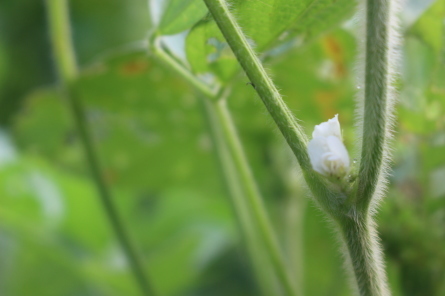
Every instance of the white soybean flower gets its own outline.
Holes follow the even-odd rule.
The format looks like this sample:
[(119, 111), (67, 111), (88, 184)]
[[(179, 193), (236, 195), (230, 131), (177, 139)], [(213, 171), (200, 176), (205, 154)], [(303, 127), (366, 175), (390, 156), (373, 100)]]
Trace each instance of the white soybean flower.
[(331, 177), (342, 177), (348, 172), (350, 164), (349, 155), (342, 141), (340, 125), (337, 115), (333, 118), (316, 126), (312, 135), (313, 139), (308, 143), (308, 153), (313, 169), (320, 174)]

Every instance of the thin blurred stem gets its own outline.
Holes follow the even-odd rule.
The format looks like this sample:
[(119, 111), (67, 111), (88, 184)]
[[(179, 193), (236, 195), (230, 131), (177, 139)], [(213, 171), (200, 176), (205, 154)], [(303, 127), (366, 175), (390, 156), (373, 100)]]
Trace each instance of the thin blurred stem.
[(46, 0), (50, 35), (52, 44), (53, 54), (61, 83), (65, 85), (70, 83), (76, 79), (78, 75), (78, 69), (75, 56), (73, 42), (72, 44), (71, 31), (69, 21), (69, 10), (67, 0)]
[(151, 44), (150, 48), (155, 56), (156, 56), (172, 69), (176, 72), (197, 89), (209, 99), (216, 99), (217, 95), (216, 91), (211, 89), (204, 83), (199, 80), (189, 71), (161, 48), (161, 46), (158, 42), (154, 38), (152, 41), (158, 44)]
[(116, 236), (124, 251), (136, 280), (143, 294), (149, 296), (155, 295), (154, 291), (147, 278), (142, 261), (130, 239), (129, 235), (119, 214), (117, 207), (113, 201), (110, 191), (101, 173), (98, 157), (94, 149), (92, 137), (87, 124), (84, 108), (74, 89), (74, 83), (78, 76), (78, 69), (76, 62), (71, 36), (69, 20), (69, 10), (67, 0), (47, 0), (47, 9), (50, 33), (56, 64), (57, 69), (59, 73), (59, 79), (65, 95), (69, 103), (72, 114), (80, 137), (92, 175), (97, 187), (100, 199), (111, 226), (114, 231)]
[(271, 161), (271, 172), (279, 181), (279, 185), (276, 189), (277, 192), (281, 192), (281, 201), (280, 206), (282, 215), (280, 221), (280, 238), (283, 243), (287, 259), (287, 264), (289, 268), (296, 285), (297, 290), (299, 295), (304, 295), (304, 283), (303, 279), (304, 275), (303, 271), (304, 267), (303, 253), (304, 231), (304, 216), (306, 205), (301, 178), (295, 168), (296, 164), (292, 159), (293, 156), (290, 150), (286, 148), (284, 143), (278, 147), (272, 148), (268, 154)]
[(263, 237), (263, 241), (273, 264), (278, 277), (287, 295), (297, 295), (296, 289), (288, 269), (285, 263), (283, 254), (279, 247), (277, 239), (268, 216), (256, 183), (254, 179), (248, 163), (231, 117), (225, 105), (225, 101), (218, 102), (221, 106), (217, 109), (223, 129), (225, 139), (231, 152), (235, 165), (240, 175), (242, 184), (244, 184), (249, 206), (251, 210), (259, 231)]
[[(267, 256), (264, 256), (264, 249), (262, 246), (261, 239), (252, 220), (253, 219), (248, 206), (241, 181), (226, 141), (222, 127), (221, 120), (218, 114), (218, 108), (226, 108), (225, 104), (221, 104), (218, 102), (206, 99), (202, 99), (204, 115), (207, 121), (212, 138), (216, 151), (218, 162), (221, 168), (222, 176), (230, 195), (232, 204), (237, 217), (245, 244), (253, 266), (253, 270), (256, 276), (258, 285), (261, 289), (262, 294), (266, 296), (271, 295), (277, 295), (277, 292), (273, 275), (268, 267)], [(224, 97), (217, 100), (224, 100)]]
[(295, 279), (296, 285), (301, 295), (303, 295), (304, 288), (303, 269), (304, 266), (303, 261), (303, 244), (304, 240), (303, 236), (304, 232), (304, 219), (305, 199), (298, 195), (289, 196), (284, 209), (285, 214), (285, 231), (286, 247), (289, 258), (289, 265)]
[[(214, 97), (209, 97), (210, 100), (216, 101), (215, 109), (219, 124), (222, 131), (224, 140), (227, 146), (231, 160), (239, 178), (244, 193), (242, 197), (247, 205), (252, 221), (248, 223), (254, 223), (256, 231), (260, 234), (261, 240), (266, 250), (281, 285), (288, 295), (297, 295), (291, 276), (286, 266), (282, 252), (279, 247), (277, 240), (270, 221), (266, 211), (260, 194), (245, 155), (234, 125), (229, 112), (225, 104), (225, 100), (219, 100)], [(191, 75), (182, 75), (189, 70), (184, 69), (177, 72), (180, 74), (193, 85), (196, 84), (189, 79), (197, 79)], [(171, 59), (164, 62), (168, 65), (175, 60)], [(155, 55), (162, 60), (165, 55)], [(202, 93), (205, 95), (211, 93), (210, 90)], [(162, 49), (152, 50), (155, 54)], [(176, 63), (175, 69), (182, 66)]]

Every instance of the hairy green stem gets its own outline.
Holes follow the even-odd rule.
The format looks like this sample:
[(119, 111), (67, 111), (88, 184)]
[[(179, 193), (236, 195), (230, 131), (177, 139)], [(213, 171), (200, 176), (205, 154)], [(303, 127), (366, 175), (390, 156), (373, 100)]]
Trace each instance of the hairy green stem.
[(225, 0), (204, 0), (208, 8), (224, 36), (246, 74), (255, 87), (255, 89), (290, 146), (299, 160), (301, 165), (304, 170), (312, 170), (306, 148), (307, 144), (307, 137), (287, 106), (282, 99), (281, 96), (256, 55), (234, 18), (230, 12)]
[(387, 143), (387, 127), (390, 116), (390, 106), (391, 102), (389, 102), (391, 77), (390, 52), (392, 50), (390, 42), (391, 34), (391, 27), (390, 20), (392, 9), (391, 0), (366, 0), (366, 44), (364, 104), (363, 133), (362, 148), (359, 173), (358, 178), (357, 202), (359, 207), (366, 209), (368, 208), (375, 193), (383, 170), (385, 165), (384, 160), (385, 147)]
[[(204, 0), (208, 8), (243, 69), (255, 87), (257, 92), (297, 158), (303, 171), (307, 183), (322, 207), (336, 221), (340, 224), (355, 275), (361, 295), (386, 295), (386, 278), (379, 255), (379, 247), (372, 226), (371, 218), (369, 214), (369, 205), (384, 166), (386, 127), (388, 119), (389, 105), (386, 100), (389, 92), (389, 72), (388, 53), (391, 49), (389, 41), (390, 15), (390, 0), (367, 0), (367, 29), (365, 93), (365, 104), (363, 146), (359, 177), (355, 201), (347, 197), (348, 191), (329, 186), (312, 170), (306, 148), (307, 138), (287, 107), (281, 97), (231, 13), (225, 0)], [(367, 216), (367, 220), (357, 222), (353, 217), (361, 216)], [(355, 224), (348, 221), (354, 220)], [(382, 273), (377, 276), (377, 271)]]
[[(249, 215), (239, 212), (239, 214), (249, 217), (250, 216), (255, 229), (260, 235), (262, 243), (266, 249), (282, 287), (288, 295), (296, 295), (295, 288), (283, 257), (266, 211), (260, 194), (246, 158), (234, 125), (229, 112), (225, 104), (225, 100), (220, 100), (214, 95), (208, 99), (215, 101), (213, 109), (217, 117), (216, 124), (220, 126), (225, 144), (228, 150), (228, 154), (239, 179), (238, 183), (242, 185), (243, 195), (239, 197), (244, 199), (248, 209)], [(158, 48), (152, 50), (155, 55), (174, 69), (180, 69), (179, 74), (193, 85), (198, 84), (192, 80), (197, 80), (192, 74), (187, 74), (188, 70), (169, 57), (168, 61), (164, 59), (169, 55), (165, 53), (161, 55), (162, 49)], [(213, 93), (209, 90), (202, 93), (206, 95)], [(240, 217), (237, 219), (244, 219), (244, 217)], [(230, 175), (225, 178), (232, 178)], [(238, 203), (234, 206), (240, 206)]]
[(326, 183), (318, 174), (313, 171), (309, 158), (307, 150), (307, 137), (282, 98), (245, 36), (231, 13), (225, 0), (204, 0), (209, 10), (247, 76), (253, 84), (256, 91), (296, 157), (302, 169), (306, 181), (322, 207), (328, 211), (331, 207), (336, 207), (337, 199), (337, 194), (327, 188)]
[(388, 288), (386, 275), (376, 232), (374, 228), (372, 214), (378, 201), (381, 197), (385, 170), (387, 169), (387, 156), (388, 126), (391, 118), (392, 100), (391, 80), (393, 75), (392, 65), (394, 57), (390, 55), (394, 50), (394, 39), (391, 22), (393, 15), (393, 6), (397, 0), (366, 0), (366, 23), (365, 28), (366, 34), (365, 59), (363, 133), (362, 146), (360, 165), (354, 200), (356, 217), (342, 223), (343, 234), (358, 287), (361, 296), (383, 296), (390, 295)]
[(92, 137), (88, 128), (84, 108), (74, 89), (74, 83), (78, 76), (78, 70), (71, 38), (71, 32), (69, 22), (69, 12), (67, 0), (47, 0), (47, 5), (50, 34), (57, 68), (59, 73), (59, 77), (63, 92), (68, 101), (86, 156), (92, 175), (97, 187), (100, 199), (111, 226), (127, 258), (137, 282), (140, 287), (143, 294), (148, 296), (155, 295), (144, 270), (143, 263), (130, 239), (126, 229), (113, 200), (109, 189), (101, 173), (98, 157), (94, 149)]
[(374, 224), (370, 216), (368, 215), (362, 218), (345, 220), (340, 223), (341, 234), (347, 250), (347, 259), (348, 265), (352, 266), (353, 274), (358, 290), (360, 296), (386, 296), (390, 295), (386, 282), (386, 275), (380, 249)]

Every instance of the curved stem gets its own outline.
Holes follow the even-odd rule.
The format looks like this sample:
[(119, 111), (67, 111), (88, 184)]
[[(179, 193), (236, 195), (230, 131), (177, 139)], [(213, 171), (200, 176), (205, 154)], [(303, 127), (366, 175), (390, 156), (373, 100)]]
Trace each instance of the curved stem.
[(244, 35), (230, 11), (225, 0), (204, 0), (208, 8), (236, 57), (238, 61), (253, 84), (255, 89), (296, 157), (302, 169), (306, 181), (314, 194), (322, 206), (327, 210), (331, 207), (327, 206), (335, 201), (335, 194), (327, 188), (325, 181), (316, 173), (312, 169), (307, 151), (307, 144), (308, 140), (303, 130), (283, 100), (281, 96)]
[(217, 96), (217, 92), (211, 89), (204, 83), (199, 80), (189, 71), (163, 50), (160, 45), (154, 37), (153, 42), (158, 44), (150, 44), (150, 48), (153, 53), (161, 60), (167, 65), (179, 74), (184, 78), (193, 86), (197, 89), (208, 98), (215, 100)]
[(390, 98), (391, 92), (391, 70), (390, 54), (392, 50), (391, 37), (391, 16), (393, 8), (391, 4), (395, 0), (366, 0), (366, 48), (365, 71), (364, 108), (363, 133), (362, 148), (358, 181), (357, 200), (359, 207), (367, 209), (379, 184), (379, 179), (385, 166), (384, 160), (386, 151), (387, 139), (387, 127), (390, 116), (391, 106)]
[(98, 158), (94, 149), (93, 144), (92, 137), (86, 122), (85, 112), (83, 106), (80, 101), (76, 96), (72, 88), (66, 90), (66, 96), (68, 99), (80, 137), (82, 140), (83, 146), (92, 175), (97, 187), (101, 202), (112, 228), (127, 258), (136, 279), (144, 295), (155, 295), (152, 285), (149, 283), (147, 275), (143, 265), (143, 261), (138, 253), (134, 244), (131, 240), (123, 221), (114, 202), (110, 191), (102, 175)]
[[(288, 295), (296, 295), (294, 284), (287, 268), (281, 251), (278, 245), (277, 240), (263, 203), (262, 198), (255, 181), (246, 158), (240, 141), (225, 101), (217, 98), (219, 96), (214, 96), (209, 98), (215, 104), (212, 108), (214, 113), (217, 117), (215, 122), (221, 130), (225, 147), (228, 149), (228, 156), (239, 179), (239, 183), (242, 187), (243, 194), (237, 198), (245, 199), (242, 202), (246, 204), (248, 213), (241, 212), (243, 209), (236, 209), (240, 215), (250, 216), (252, 221), (246, 223), (253, 223), (255, 231), (259, 233), (262, 239), (261, 242), (267, 250), (267, 253), (279, 279), (283, 288)], [(159, 55), (162, 49), (158, 48), (153, 50), (157, 57), (164, 61), (168, 65), (172, 66), (171, 63), (175, 63), (173, 69), (181, 68), (180, 74), (193, 85), (197, 85), (193, 80), (197, 79), (192, 75), (183, 75), (189, 71), (183, 67), (171, 58), (165, 60), (167, 54)], [(212, 91), (209, 90), (202, 93), (207, 96)], [(226, 175), (226, 179), (233, 178), (233, 176)], [(238, 202), (233, 205), (242, 207)], [(241, 222), (246, 217), (239, 217)], [(227, 174), (227, 170), (223, 173)]]
[[(344, 203), (347, 194), (327, 187), (325, 182), (313, 171), (309, 161), (306, 148), (307, 138), (287, 107), (250, 45), (229, 9), (225, 0), (204, 0), (208, 8), (232, 50), (246, 74), (254, 85), (258, 94), (297, 158), (303, 171), (307, 183), (322, 207), (338, 221), (343, 231), (345, 240), (362, 295), (386, 295), (386, 281), (379, 255), (379, 248), (369, 219), (353, 224), (346, 223), (345, 219), (357, 210), (359, 214), (368, 217), (369, 210), (368, 206), (375, 190), (383, 162), (387, 115), (389, 108), (386, 102), (390, 82), (388, 76), (389, 71), (388, 52), (391, 48), (389, 42), (389, 0), (368, 0), (367, 25), (367, 44), (365, 106), (365, 118), (362, 159), (358, 184), (357, 209), (354, 204)], [(377, 270), (382, 275), (376, 275)]]
[(301, 191), (299, 189), (298, 192), (289, 191), (289, 196), (286, 197), (284, 212), (284, 231), (286, 247), (289, 258), (290, 268), (294, 277), (299, 294), (303, 296), (304, 286), (304, 256), (303, 258), (304, 250), (304, 229), (305, 201)]
[(204, 0), (208, 8), (243, 69), (255, 87), (255, 89), (290, 146), (299, 160), (303, 169), (307, 170), (311, 169), (311, 167), (306, 149), (307, 142), (307, 138), (302, 129), (282, 99), (274, 84), (267, 74), (264, 68), (241, 30), (229, 10), (225, 0)]
[(367, 216), (362, 219), (351, 219), (347, 221), (344, 220), (340, 225), (341, 230), (341, 234), (345, 243), (348, 252), (347, 259), (348, 263), (352, 266), (354, 278), (358, 288), (359, 295), (364, 296), (386, 296), (390, 295), (386, 282), (386, 275), (379, 245), (377, 240), (377, 236), (374, 224), (371, 217)]
[(286, 265), (281, 251), (278, 244), (276, 236), (273, 230), (256, 183), (254, 179), (248, 163), (231, 117), (226, 106), (226, 101), (219, 101), (217, 110), (226, 140), (232, 155), (235, 166), (240, 174), (241, 182), (244, 184), (247, 198), (252, 211), (252, 214), (257, 224), (258, 230), (262, 234), (265, 246), (268, 251), (278, 276), (285, 290), (288, 295), (297, 295), (296, 289)]
[(365, 217), (342, 223), (343, 236), (349, 252), (350, 262), (353, 268), (359, 291), (361, 296), (385, 296), (390, 294), (387, 285), (387, 280), (380, 249), (371, 216), (374, 206), (370, 207), (371, 203), (376, 203), (381, 197), (384, 174), (387, 164), (387, 153), (388, 127), (391, 115), (392, 103), (392, 91), (391, 87), (393, 72), (392, 66), (394, 57), (390, 55), (394, 50), (394, 39), (391, 22), (393, 15), (393, 5), (398, 0), (366, 0), (366, 28), (364, 110), (362, 149), (355, 200), (357, 214)]
[(59, 74), (59, 78), (65, 95), (68, 100), (73, 117), (81, 139), (82, 143), (94, 181), (95, 181), (102, 204), (111, 226), (128, 260), (136, 280), (144, 295), (155, 295), (154, 291), (147, 278), (142, 261), (129, 237), (129, 235), (114, 203), (109, 189), (101, 173), (98, 157), (94, 149), (92, 137), (88, 128), (84, 108), (81, 102), (75, 93), (73, 85), (78, 76), (78, 70), (71, 38), (71, 33), (69, 23), (69, 13), (67, 0), (47, 0), (47, 6), (50, 32), (55, 59)]
[(75, 80), (78, 75), (78, 69), (75, 56), (73, 42), (72, 44), (71, 31), (69, 21), (69, 10), (67, 0), (47, 0), (46, 3), (48, 17), (50, 36), (52, 44), (53, 55), (55, 59), (55, 65), (58, 71), (59, 78), (64, 85)]
[[(287, 160), (288, 153), (285, 153), (286, 157), (277, 161), (276, 167), (277, 165), (276, 173), (282, 181), (282, 186), (285, 191), (285, 197), (282, 204), (283, 210), (283, 238), (285, 243), (290, 269), (294, 277), (299, 294), (304, 294), (304, 239), (304, 219), (306, 207), (306, 201), (304, 194), (302, 183), (295, 170), (294, 163)], [(283, 155), (284, 149), (279, 150)]]
[(216, 151), (216, 155), (222, 172), (222, 177), (225, 182), (231, 198), (232, 205), (238, 221), (242, 234), (252, 265), (259, 286), (263, 295), (277, 295), (277, 290), (274, 282), (275, 278), (270, 274), (269, 262), (266, 262), (267, 256), (264, 255), (264, 248), (258, 233), (254, 224), (250, 209), (246, 199), (239, 173), (235, 165), (226, 141), (223, 130), (221, 119), (218, 115), (218, 109), (224, 106), (208, 99), (201, 99), (204, 106), (204, 114), (207, 121)]

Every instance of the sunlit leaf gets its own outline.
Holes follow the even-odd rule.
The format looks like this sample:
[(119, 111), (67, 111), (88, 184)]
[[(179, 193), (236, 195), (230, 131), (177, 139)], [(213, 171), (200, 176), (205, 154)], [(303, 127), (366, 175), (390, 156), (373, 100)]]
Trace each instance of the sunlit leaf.
[(207, 9), (203, 1), (199, 0), (170, 0), (163, 3), (165, 6), (158, 29), (160, 34), (165, 35), (170, 35), (178, 33), (190, 28), (192, 26), (204, 16), (207, 11)]
[[(308, 42), (322, 33), (333, 28), (351, 14), (354, 6), (354, 2), (344, 0), (338, 1), (330, 0), (316, 1), (282, 0), (276, 1), (268, 0), (260, 1), (235, 1), (231, 2), (231, 8), (240, 26), (255, 48), (261, 53), (270, 48), (288, 41), (298, 35), (303, 42)], [(194, 27), (188, 37), (186, 47), (188, 60), (196, 74), (213, 73), (223, 81), (228, 80), (238, 70), (235, 59), (218, 28), (214, 22), (209, 19), (201, 22)]]
[(445, 29), (443, 23), (445, 16), (445, 0), (437, 0), (417, 21), (409, 30), (408, 32), (416, 36), (422, 40), (434, 50), (436, 54), (439, 54), (443, 48), (444, 44)]

